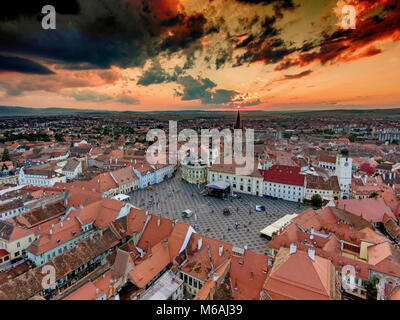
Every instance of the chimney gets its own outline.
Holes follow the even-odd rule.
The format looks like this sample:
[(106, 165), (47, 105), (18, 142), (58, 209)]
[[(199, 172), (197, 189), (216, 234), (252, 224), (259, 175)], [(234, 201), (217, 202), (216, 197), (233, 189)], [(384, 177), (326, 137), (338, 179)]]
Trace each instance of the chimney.
[(60, 221), (60, 225), (61, 229), (63, 227), (63, 223), (64, 222)]
[(157, 221), (157, 227), (160, 227), (160, 216)]
[(223, 247), (221, 244), (219, 247), (219, 256), (222, 256), (223, 252)]
[(314, 262), (315, 258), (315, 250), (313, 249), (308, 249), (308, 255)]
[(49, 234), (52, 235), (53, 234), (53, 230), (51, 229), (50, 228)]
[(254, 278), (253, 272), (251, 270), (250, 276), (250, 280), (253, 280)]
[(202, 246), (202, 238), (199, 238), (198, 241), (198, 250), (200, 250)]
[(290, 254), (292, 254), (296, 253), (297, 249), (297, 246), (294, 244), (290, 244)]

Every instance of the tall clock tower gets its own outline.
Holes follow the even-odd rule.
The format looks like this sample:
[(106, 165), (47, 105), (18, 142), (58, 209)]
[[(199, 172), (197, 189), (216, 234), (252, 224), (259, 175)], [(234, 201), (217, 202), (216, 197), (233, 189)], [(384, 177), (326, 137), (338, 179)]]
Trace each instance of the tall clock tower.
[(349, 155), (349, 151), (347, 149), (343, 149), (336, 157), (336, 168), (335, 173), (338, 178), (340, 189), (340, 199), (350, 199), (350, 188), (352, 177), (352, 159)]

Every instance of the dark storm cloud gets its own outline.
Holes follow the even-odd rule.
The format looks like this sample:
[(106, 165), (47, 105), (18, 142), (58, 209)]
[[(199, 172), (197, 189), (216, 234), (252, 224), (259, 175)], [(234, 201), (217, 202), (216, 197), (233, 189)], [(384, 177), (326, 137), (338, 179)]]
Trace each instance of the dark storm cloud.
[(192, 100), (200, 100), (201, 104), (214, 105), (233, 104), (233, 97), (238, 93), (232, 90), (218, 89), (215, 90), (216, 84), (207, 78), (200, 78), (196, 79), (189, 75), (186, 76), (181, 76), (176, 82), (182, 86), (182, 90), (175, 90), (176, 95), (181, 97), (181, 100), (187, 101)]
[(136, 98), (130, 96), (124, 95), (119, 95), (121, 96), (117, 96), (115, 101), (125, 104), (134, 105), (139, 105), (140, 103), (140, 101)]
[(252, 4), (273, 5), (274, 10), (276, 15), (280, 17), (284, 16), (283, 15), (283, 11), (287, 10), (291, 10), (297, 7), (296, 6), (293, 0), (237, 0), (238, 2), (250, 4)]
[(260, 99), (256, 99), (256, 100), (250, 102), (242, 103), (239, 105), (242, 107), (251, 106), (255, 106), (261, 104), (261, 100)]
[(206, 100), (210, 99), (211, 95), (210, 89), (216, 87), (216, 84), (207, 78), (201, 79), (195, 79), (190, 75), (180, 77), (177, 81), (178, 84), (182, 85), (183, 91), (179, 94), (182, 100)]
[(298, 79), (306, 76), (312, 73), (314, 71), (310, 70), (306, 70), (306, 71), (301, 72), (297, 74), (291, 75), (285, 75), (285, 79)]
[(145, 71), (143, 73), (140, 77), (137, 82), (138, 85), (147, 86), (151, 85), (152, 84), (158, 84), (166, 82), (170, 82), (170, 77), (164, 70), (159, 62), (160, 61), (153, 61), (151, 67)]
[[(122, 0), (75, 0), (76, 9), (62, 14), (57, 14), (57, 30), (42, 30), (41, 25), (41, 20), (43, 16), (40, 12), (42, 7), (40, 2), (26, 6), (20, 0), (16, 0), (17, 8), (19, 3), (20, 10), (3, 15), (0, 27), (0, 52), (4, 51), (54, 60), (58, 63), (65, 64), (65, 68), (69, 68), (79, 70), (97, 68), (108, 68), (113, 64), (124, 68), (142, 66), (149, 58), (153, 58), (163, 51), (174, 52), (187, 47), (203, 35), (203, 28), (206, 22), (204, 16), (200, 13), (189, 16), (177, 12), (177, 3), (171, 2), (171, 7), (165, 8), (165, 1), (160, 0), (143, 2)], [(45, 4), (53, 4), (58, 12), (63, 8), (59, 1), (48, 0)], [(170, 29), (174, 33), (168, 36)], [(161, 6), (163, 10), (157, 8)], [(3, 12), (7, 12), (5, 7)]]
[(175, 23), (175, 25), (168, 29), (172, 32), (172, 35), (167, 37), (161, 44), (159, 47), (159, 51), (166, 51), (166, 50), (174, 52), (187, 48), (190, 44), (204, 36), (205, 32), (204, 28), (206, 23), (205, 17), (200, 13), (199, 13), (192, 16), (186, 17), (179, 13), (179, 19)]
[(237, 57), (234, 66), (240, 66), (247, 63), (259, 62), (261, 61), (267, 64), (273, 64), (282, 60), (287, 56), (296, 51), (296, 47), (288, 47), (284, 41), (280, 37), (281, 30), (277, 29), (275, 25), (279, 17), (275, 16), (270, 17), (266, 16), (261, 21), (261, 23), (257, 33), (247, 34), (244, 38), (242, 37), (237, 40), (233, 40), (236, 49), (245, 48), (245, 52)]
[[(357, 25), (355, 30), (351, 29), (347, 30), (339, 28), (332, 33), (322, 32), (322, 40), (304, 44), (297, 56), (284, 59), (274, 70), (284, 70), (294, 66), (298, 66), (302, 67), (314, 63), (319, 63), (323, 65), (330, 63), (345, 62), (379, 54), (383, 51), (371, 45), (377, 41), (392, 38), (399, 41), (400, 25), (400, 8), (397, 0), (380, 0), (374, 1), (374, 6), (371, 8), (371, 1), (367, 0), (360, 0), (358, 3), (358, 10), (362, 16), (357, 19)], [(368, 46), (370, 47), (359, 55), (358, 51), (362, 50)], [(377, 8), (381, 10), (380, 14), (371, 14), (378, 11)]]
[[(72, 0), (67, 2), (59, 0), (48, 0), (30, 1), (14, 0), (11, 8), (3, 2), (0, 6), (2, 14), (0, 18), (0, 52), (36, 57), (46, 63), (56, 64), (56, 69), (85, 70), (102, 68), (106, 69), (113, 65), (124, 68), (131, 67), (143, 67), (147, 60), (156, 58), (161, 54), (170, 55), (181, 51), (186, 60), (183, 70), (193, 68), (195, 61), (194, 52), (204, 50), (199, 41), (205, 36), (229, 30), (229, 21), (225, 21), (222, 16), (213, 18), (212, 22), (207, 21), (203, 13), (199, 12), (188, 15), (179, 1), (151, 0), (138, 1), (134, 0)], [(254, 33), (250, 31), (246, 38), (240, 41), (230, 40), (236, 49), (245, 48), (245, 53), (234, 60), (234, 66), (261, 60), (271, 64), (281, 60), (291, 51), (279, 37), (280, 30), (276, 29), (275, 24), (285, 10), (292, 10), (296, 7), (291, 0), (268, 0), (264, 1), (238, 1), (243, 4), (250, 5), (260, 3), (273, 8), (273, 16), (257, 15), (249, 19), (243, 16), (239, 18), (249, 31), (252, 27), (259, 30)], [(57, 30), (42, 30), (41, 25), (41, 8), (45, 5), (54, 5), (57, 13)], [(214, 65), (217, 70), (227, 63), (232, 63), (234, 50), (223, 52), (219, 50), (209, 61), (209, 66)], [(148, 82), (143, 78), (142, 84), (158, 81), (158, 83), (164, 82), (163, 75), (157, 80), (157, 74), (147, 74)]]
[(167, 73), (162, 67), (158, 60), (153, 60), (150, 67), (142, 73), (137, 82), (138, 85), (144, 86), (148, 86), (154, 84), (166, 83), (171, 82), (177, 81), (179, 76), (184, 74), (185, 67), (183, 68), (176, 66), (172, 74)]
[(138, 85), (146, 86), (163, 83), (170, 83), (174, 82), (181, 86), (181, 89), (175, 89), (175, 95), (181, 97), (181, 100), (185, 101), (196, 100), (200, 100), (202, 104), (206, 104), (221, 105), (234, 102), (232, 101), (237, 92), (232, 90), (220, 89), (214, 89), (218, 85), (207, 78), (200, 78), (195, 79), (192, 75), (187, 75), (184, 68), (176, 67), (175, 68), (172, 74), (167, 73), (162, 67), (158, 60), (154, 60), (148, 69), (144, 71), (137, 81)]
[(78, 101), (82, 101), (101, 102), (109, 102), (113, 101), (118, 102), (124, 104), (132, 105), (136, 105), (140, 104), (139, 100), (134, 97), (129, 96), (124, 94), (116, 96), (115, 97), (110, 95), (97, 93), (92, 91), (77, 91), (79, 92), (74, 92), (68, 95)]
[(48, 68), (28, 59), (12, 56), (6, 56), (0, 54), (0, 70), (6, 71), (23, 73), (30, 74), (38, 74), (45, 75), (52, 74), (55, 73)]
[(4, 1), (0, 2), (0, 21), (14, 20), (20, 18), (25, 17), (29, 17), (40, 18), (41, 14), (41, 10), (43, 6), (51, 4), (57, 8), (57, 13), (63, 15), (68, 14), (73, 15), (79, 14), (80, 8), (78, 0), (36, 0), (32, 1), (20, 0), (14, 0), (12, 1)]
[(221, 68), (226, 62), (231, 60), (229, 52), (223, 50), (219, 50), (216, 55), (215, 62), (215, 66), (217, 70)]
[(109, 95), (96, 93), (91, 91), (78, 91), (70, 94), (71, 97), (78, 101), (87, 101), (100, 102), (104, 102), (113, 100), (113, 97)]
[(203, 99), (202, 102), (204, 104), (217, 104), (217, 105), (221, 104), (225, 104), (231, 102), (233, 98), (233, 97), (238, 93), (232, 90), (217, 89), (212, 93), (211, 97), (208, 98), (210, 99)]

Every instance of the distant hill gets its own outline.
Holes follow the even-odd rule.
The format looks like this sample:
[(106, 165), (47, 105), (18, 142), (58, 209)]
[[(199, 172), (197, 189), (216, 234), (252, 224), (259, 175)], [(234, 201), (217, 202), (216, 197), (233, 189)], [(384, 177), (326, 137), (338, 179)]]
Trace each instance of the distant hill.
[[(36, 108), (5, 106), (0, 106), (0, 117), (20, 117), (74, 115), (75, 114), (87, 114), (120, 118), (132, 118), (165, 120), (184, 120), (204, 118), (204, 119), (229, 118), (233, 118), (233, 111), (217, 111), (195, 110), (148, 111), (144, 112), (136, 111), (91, 110), (87, 109), (55, 108)], [(368, 118), (381, 119), (400, 118), (400, 109), (367, 109), (361, 110), (340, 109), (336, 110), (290, 111), (265, 111), (261, 110), (247, 111), (241, 111), (242, 119), (249, 119), (284, 118), (325, 118), (330, 117), (353, 118)]]
[[(81, 113), (91, 113), (95, 112), (98, 113), (98, 111), (89, 110), (83, 109), (57, 108), (34, 108), (20, 107), (0, 106), (0, 117), (19, 116), (34, 116), (57, 115), (63, 115)], [(108, 111), (103, 111), (106, 112)]]

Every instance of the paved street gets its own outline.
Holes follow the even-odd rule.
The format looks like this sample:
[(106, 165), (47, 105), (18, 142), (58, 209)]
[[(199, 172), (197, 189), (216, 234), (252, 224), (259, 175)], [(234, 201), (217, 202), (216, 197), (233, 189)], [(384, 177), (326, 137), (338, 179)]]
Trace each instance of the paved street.
[[(248, 249), (260, 253), (266, 253), (265, 245), (268, 241), (260, 236), (260, 230), (287, 214), (300, 213), (308, 207), (302, 204), (300, 206), (296, 203), (282, 200), (273, 200), (260, 197), (241, 194), (241, 199), (224, 200), (212, 197), (200, 195), (198, 187), (181, 180), (179, 173), (175, 177), (153, 186), (153, 190), (138, 190), (131, 193), (131, 204), (144, 210), (148, 210), (155, 214), (161, 213), (161, 215), (170, 219), (177, 219), (194, 226), (196, 217), (199, 228), (198, 233), (241, 247), (247, 245)], [(181, 212), (188, 209), (194, 213), (192, 217), (188, 218), (182, 218)], [(256, 212), (255, 205), (264, 205), (267, 212)], [(223, 216), (223, 208), (228, 208), (232, 214), (229, 216)], [(237, 220), (240, 225), (239, 229), (235, 230), (235, 223)]]

